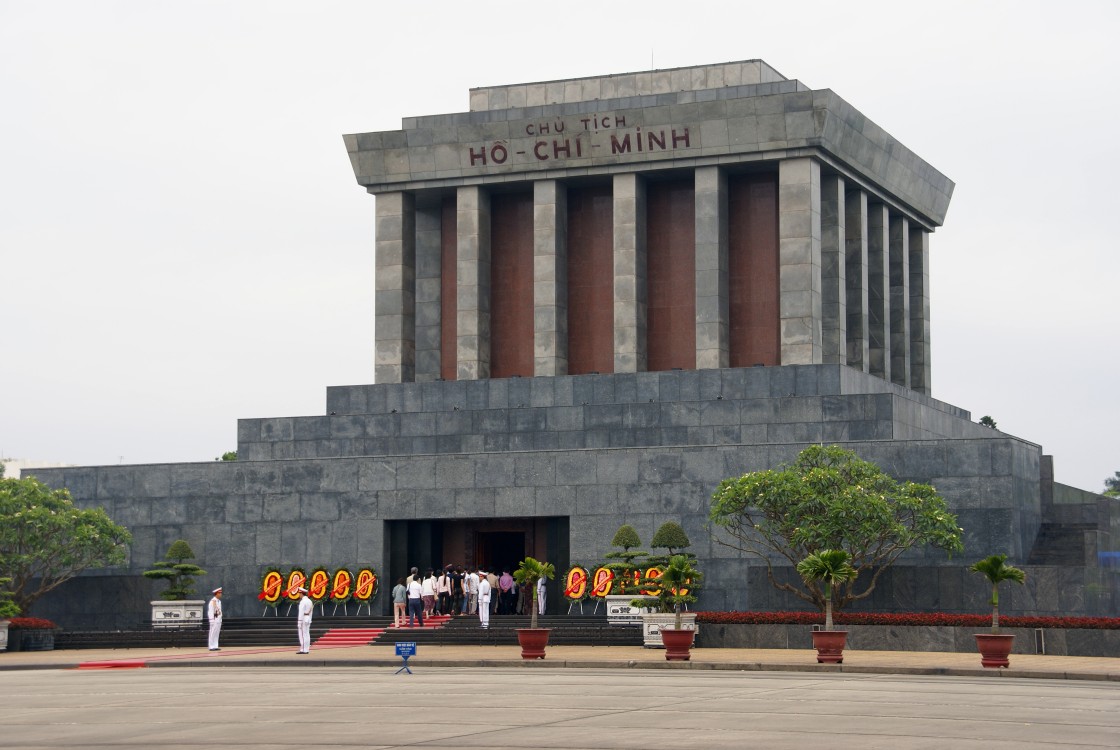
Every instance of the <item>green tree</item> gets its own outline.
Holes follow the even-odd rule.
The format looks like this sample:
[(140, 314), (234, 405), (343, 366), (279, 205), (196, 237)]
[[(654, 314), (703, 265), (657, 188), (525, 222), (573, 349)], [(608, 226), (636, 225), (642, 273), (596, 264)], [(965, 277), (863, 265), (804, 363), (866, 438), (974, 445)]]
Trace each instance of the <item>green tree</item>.
[(833, 631), (833, 587), (846, 583), (858, 575), (856, 570), (851, 566), (848, 553), (842, 550), (822, 550), (807, 557), (795, 566), (797, 571), (806, 582), (818, 582), (824, 585), (825, 615), (825, 630)]
[(634, 527), (628, 524), (623, 524), (616, 532), (611, 542), (612, 546), (621, 547), (622, 551), (613, 551), (604, 555), (605, 559), (613, 561), (605, 564), (614, 574), (611, 591), (612, 594), (626, 594), (628, 588), (634, 588), (635, 574), (640, 568), (636, 561), (641, 557), (645, 557), (648, 553), (634, 548), (641, 545), (640, 537)]
[(20, 608), (11, 600), (12, 592), (8, 590), (8, 586), (11, 582), (11, 578), (0, 578), (0, 620), (2, 620), (17, 616), (21, 613)]
[(845, 550), (857, 575), (843, 585), (836, 597), (837, 609), (870, 595), (881, 576), (907, 549), (925, 544), (951, 552), (961, 551), (961, 528), (943, 500), (930, 485), (896, 481), (872, 463), (859, 459), (854, 452), (835, 446), (811, 446), (802, 451), (794, 462), (780, 469), (754, 472), (722, 481), (714, 492), (708, 520), (731, 538), (714, 535), (717, 543), (764, 559), (771, 584), (825, 610), (826, 596), (819, 582), (801, 580), (801, 586), (778, 580), (774, 571), (775, 562), (795, 566), (810, 555), (825, 550)]
[(185, 600), (195, 593), (193, 586), (196, 576), (205, 575), (206, 571), (194, 564), (185, 561), (195, 559), (195, 554), (186, 540), (177, 540), (168, 549), (164, 560), (154, 563), (151, 569), (143, 572), (145, 578), (168, 581), (168, 588), (160, 594), (164, 600), (173, 601)]
[(979, 420), (979, 424), (994, 430), (998, 430), (998, 426), (995, 420), (991, 416), (985, 415)]
[(1103, 494), (1112, 497), (1120, 497), (1120, 471), (1117, 471), (1113, 477), (1104, 479), (1105, 490)]
[(11, 579), (12, 600), (24, 613), (39, 598), (87, 569), (117, 565), (125, 561), (127, 545), (132, 541), (127, 529), (114, 523), (102, 508), (77, 509), (66, 489), (53, 489), (31, 476), (19, 479), (0, 479), (0, 576)]
[(1026, 576), (1024, 571), (1006, 563), (1007, 554), (993, 555), (977, 562), (970, 566), (969, 570), (982, 574), (988, 580), (992, 587), (992, 593), (990, 601), (992, 608), (992, 633), (998, 633), (999, 628), (998, 595), (998, 585), (1005, 581), (1013, 581), (1019, 584), (1024, 584)]
[(660, 526), (655, 533), (650, 543), (651, 549), (666, 549), (668, 554), (660, 555), (651, 555), (647, 561), (648, 565), (666, 566), (674, 555), (682, 554), (691, 559), (695, 559), (695, 554), (683, 552), (685, 548), (691, 546), (691, 541), (679, 522), (673, 521), (667, 521)]
[(220, 458), (216, 458), (215, 460), (226, 461), (236, 461), (238, 456), (237, 451), (228, 451), (223, 453)]

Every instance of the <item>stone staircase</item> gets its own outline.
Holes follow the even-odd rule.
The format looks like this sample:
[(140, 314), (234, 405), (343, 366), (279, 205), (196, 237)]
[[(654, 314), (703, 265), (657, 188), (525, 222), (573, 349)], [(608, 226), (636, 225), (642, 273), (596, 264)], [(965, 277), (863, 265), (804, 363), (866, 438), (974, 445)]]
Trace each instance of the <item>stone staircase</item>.
[[(313, 618), (311, 633), (313, 647), (331, 645), (391, 644), (400, 640), (432, 645), (517, 645), (516, 629), (530, 626), (530, 616), (496, 616), (491, 617), (489, 629), (482, 629), (476, 616), (427, 618), (424, 627), (393, 628), (391, 617), (326, 616)], [(90, 632), (62, 631), (56, 634), (55, 645), (58, 649), (85, 648), (134, 648), (205, 647), (208, 628), (158, 629), (143, 625), (131, 630)], [(642, 645), (641, 627), (608, 625), (605, 615), (546, 615), (539, 617), (538, 626), (552, 629), (549, 645)], [(293, 645), (298, 641), (294, 617), (269, 616), (265, 617), (229, 618), (222, 624), (221, 643), (222, 648)]]
[(1096, 524), (1080, 523), (1065, 523), (1045, 522), (1041, 525), (1030, 553), (1027, 563), (1031, 565), (1084, 566), (1086, 562), (1086, 533), (1097, 529)]

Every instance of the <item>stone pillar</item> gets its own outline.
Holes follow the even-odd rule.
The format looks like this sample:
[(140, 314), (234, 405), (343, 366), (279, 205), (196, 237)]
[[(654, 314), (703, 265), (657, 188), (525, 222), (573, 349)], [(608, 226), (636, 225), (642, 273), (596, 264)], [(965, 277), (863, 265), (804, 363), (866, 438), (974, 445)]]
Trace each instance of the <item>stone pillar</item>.
[(868, 305), (869, 373), (890, 381), (890, 322), (888, 305), (889, 295), (889, 266), (888, 259), (889, 237), (889, 218), (888, 207), (882, 203), (868, 203)]
[(929, 232), (920, 227), (911, 225), (909, 234), (910, 318), (910, 341), (911, 359), (910, 388), (927, 395), (931, 395), (931, 354), (929, 263)]
[(414, 197), (409, 193), (396, 192), (378, 195), (376, 199), (375, 280), (375, 383), (413, 382), (415, 375), (415, 225)]
[(819, 163), (809, 158), (798, 158), (779, 161), (779, 311), (781, 331), (781, 365), (822, 363), (821, 236), (821, 180)]
[(821, 215), (822, 236), (821, 243), (822, 313), (822, 362), (827, 363), (847, 364), (846, 259), (846, 234), (845, 183), (838, 175), (822, 176)]
[(866, 193), (859, 189), (847, 191), (845, 198), (845, 272), (847, 327), (847, 366), (869, 372), (868, 281), (868, 205)]
[(441, 259), (442, 206), (438, 202), (416, 207), (416, 381), (434, 381), (440, 377), (441, 357)]
[(726, 174), (719, 167), (703, 167), (695, 170), (695, 261), (696, 369), (727, 368), (730, 362), (729, 337), (728, 203)]
[(470, 380), (490, 378), (490, 253), (491, 249), (490, 206), (489, 194), (481, 187), (460, 187), (457, 192), (456, 216), (458, 296), (457, 301), (457, 380)]
[(907, 218), (899, 215), (891, 215), (889, 221), (889, 282), (891, 381), (907, 388), (910, 384), (910, 316), (909, 229), (909, 222)]
[(618, 174), (613, 178), (614, 316), (614, 372), (629, 372), (646, 371), (647, 365), (646, 334), (647, 330), (646, 247), (646, 194), (644, 181), (637, 174)]
[(568, 370), (567, 297), (567, 195), (564, 185), (555, 180), (540, 180), (534, 184), (534, 376), (551, 376), (566, 375)]

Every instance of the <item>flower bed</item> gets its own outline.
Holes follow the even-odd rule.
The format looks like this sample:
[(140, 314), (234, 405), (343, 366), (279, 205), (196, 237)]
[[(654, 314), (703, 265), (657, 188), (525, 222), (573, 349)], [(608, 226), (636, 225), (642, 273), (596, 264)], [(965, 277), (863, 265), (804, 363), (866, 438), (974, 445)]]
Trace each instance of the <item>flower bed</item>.
[[(848, 650), (874, 650), (975, 652), (974, 633), (990, 631), (991, 617), (986, 615), (960, 615), (933, 613), (876, 614), (871, 613), (834, 613), (836, 625), (848, 630)], [(792, 649), (811, 649), (811, 626), (823, 624), (823, 615), (816, 612), (699, 612), (696, 620), (707, 625), (697, 637), (697, 647)], [(1014, 653), (1090, 656), (1112, 656), (1120, 652), (1120, 618), (1064, 617), (1012, 617), (1002, 616), (1000, 633), (1016, 634)]]
[(16, 617), (10, 619), (7, 646), (9, 651), (54, 650), (54, 633), (58, 626), (54, 622), (42, 618), (26, 617)]
[[(991, 627), (991, 615), (931, 613), (900, 613), (896, 614), (835, 612), (833, 621), (838, 625), (938, 626), (963, 627)], [(698, 622), (717, 624), (789, 624), (811, 625), (824, 623), (824, 614), (817, 612), (697, 612)], [(1000, 616), (1001, 627), (1012, 628), (1038, 628), (1120, 630), (1120, 618), (1093, 617), (1016, 616)]]

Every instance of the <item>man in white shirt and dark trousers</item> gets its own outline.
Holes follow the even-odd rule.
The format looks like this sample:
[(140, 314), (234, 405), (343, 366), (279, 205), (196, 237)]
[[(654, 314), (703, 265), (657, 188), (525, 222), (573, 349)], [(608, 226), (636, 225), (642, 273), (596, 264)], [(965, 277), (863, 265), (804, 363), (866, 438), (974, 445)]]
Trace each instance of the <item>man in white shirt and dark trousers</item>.
[(297, 591), (302, 594), (297, 613), (297, 628), (299, 636), (300, 646), (299, 654), (309, 654), (310, 650), (310, 629), (314, 605), (308, 594), (308, 589), (301, 587)]
[(480, 627), (484, 629), (488, 629), (490, 616), (490, 605), (492, 588), (485, 572), (480, 570), (479, 575), (478, 602), (478, 612), (480, 619)]
[(424, 627), (422, 592), (422, 586), (417, 577), (413, 577), (411, 581), (407, 584), (407, 604), (409, 619), (408, 627), (412, 628), (416, 618), (418, 618), (420, 627)]
[(208, 605), (209, 634), (208, 641), (208, 646), (210, 651), (219, 651), (219, 638), (222, 621), (222, 610), (221, 599), (223, 590), (221, 586), (212, 591), (213, 596)]

